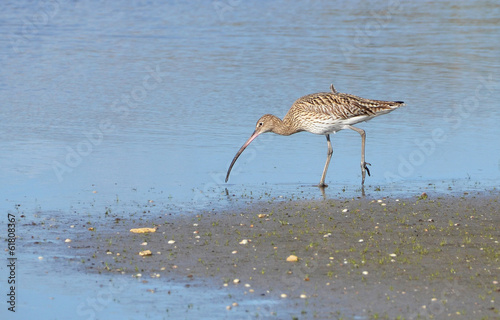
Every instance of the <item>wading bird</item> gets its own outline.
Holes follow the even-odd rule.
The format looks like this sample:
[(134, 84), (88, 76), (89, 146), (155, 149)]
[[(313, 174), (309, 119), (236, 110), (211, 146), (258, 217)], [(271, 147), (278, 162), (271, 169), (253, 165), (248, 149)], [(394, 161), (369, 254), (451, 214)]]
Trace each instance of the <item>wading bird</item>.
[(351, 129), (361, 134), (361, 163), (362, 185), (364, 184), (366, 172), (371, 175), (367, 166), (372, 164), (365, 162), (365, 141), (366, 135), (364, 130), (354, 127), (353, 125), (390, 112), (403, 105), (404, 101), (391, 101), (371, 100), (344, 93), (337, 92), (332, 83), (330, 87), (331, 92), (316, 93), (304, 96), (295, 101), (285, 116), (282, 120), (275, 116), (270, 114), (263, 115), (257, 122), (255, 130), (250, 137), (238, 151), (230, 164), (225, 181), (227, 182), (232, 168), (238, 158), (248, 145), (258, 136), (263, 133), (270, 132), (286, 136), (303, 131), (326, 136), (328, 148), (327, 158), (318, 187), (327, 187), (325, 180), (326, 175), (333, 151), (330, 139), (330, 134), (345, 129)]

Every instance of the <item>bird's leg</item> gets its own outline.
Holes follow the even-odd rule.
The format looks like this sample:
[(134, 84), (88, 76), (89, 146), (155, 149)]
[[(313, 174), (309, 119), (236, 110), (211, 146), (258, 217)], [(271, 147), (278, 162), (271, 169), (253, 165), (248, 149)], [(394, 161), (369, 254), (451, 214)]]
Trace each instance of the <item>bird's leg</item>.
[(327, 158), (324, 169), (322, 175), (321, 180), (318, 186), (318, 187), (323, 188), (328, 186), (325, 183), (326, 174), (328, 169), (329, 164), (333, 153), (333, 150), (330, 139), (330, 135), (328, 133), (326, 136), (328, 148)]
[(359, 133), (361, 136), (362, 141), (361, 146), (361, 161), (362, 181), (362, 185), (364, 185), (365, 176), (367, 172), (370, 177), (370, 173), (368, 168), (367, 165), (372, 165), (369, 163), (365, 162), (365, 143), (366, 135), (364, 130), (348, 125), (347, 127)]

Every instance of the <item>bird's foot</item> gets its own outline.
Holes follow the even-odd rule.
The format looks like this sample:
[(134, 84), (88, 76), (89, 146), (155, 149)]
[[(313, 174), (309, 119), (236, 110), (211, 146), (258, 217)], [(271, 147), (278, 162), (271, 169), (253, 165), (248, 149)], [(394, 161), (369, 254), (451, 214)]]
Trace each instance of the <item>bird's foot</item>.
[(317, 185), (315, 185), (321, 189), (328, 187), (328, 185), (324, 183), (320, 183)]
[(362, 178), (362, 187), (364, 184), (366, 174), (367, 172), (370, 177), (370, 172), (367, 166), (372, 164), (366, 162), (362, 162), (361, 164)]
[(361, 164), (362, 171), (365, 171), (365, 169), (368, 174), (368, 176), (370, 176), (370, 172), (368, 166), (367, 168), (368, 164), (370, 167), (371, 165), (372, 164), (365, 162)]

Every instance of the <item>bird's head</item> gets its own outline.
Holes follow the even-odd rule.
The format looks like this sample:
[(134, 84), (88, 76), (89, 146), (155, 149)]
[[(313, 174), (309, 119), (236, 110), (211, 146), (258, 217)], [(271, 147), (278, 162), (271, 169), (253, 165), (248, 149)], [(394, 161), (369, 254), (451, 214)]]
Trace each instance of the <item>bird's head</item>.
[(278, 120), (276, 116), (269, 114), (265, 114), (257, 121), (256, 126), (254, 133), (255, 134), (259, 135), (259, 134), (268, 132), (272, 132), (276, 125), (276, 120)]

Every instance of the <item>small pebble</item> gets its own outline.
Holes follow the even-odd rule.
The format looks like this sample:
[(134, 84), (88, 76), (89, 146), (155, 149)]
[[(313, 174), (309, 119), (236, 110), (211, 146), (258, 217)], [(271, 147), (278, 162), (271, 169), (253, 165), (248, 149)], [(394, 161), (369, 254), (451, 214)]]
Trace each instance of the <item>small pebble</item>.
[(227, 306), (226, 307), (227, 310), (231, 310), (231, 306), (229, 305)]
[(147, 242), (145, 242), (141, 243), (142, 246), (146, 246), (147, 244)]
[(248, 241), (247, 239), (243, 239), (243, 240), (238, 243), (240, 244), (245, 245), (249, 242)]
[(43, 260), (43, 257), (41, 256), (38, 257), (39, 260)]
[(360, 243), (365, 241), (363, 239), (359, 239), (358, 242), (360, 242)]
[(139, 252), (139, 255), (142, 256), (148, 256), (152, 255), (152, 252), (149, 250), (146, 250)]
[(232, 305), (234, 307), (238, 306), (238, 303), (237, 302), (233, 302)]
[(291, 255), (285, 259), (287, 260), (285, 261), (290, 262), (296, 262), (298, 261), (298, 257), (294, 255)]
[(156, 232), (156, 228), (134, 228), (129, 230), (131, 231), (129, 232), (136, 233), (152, 233)]
[(245, 284), (245, 287), (250, 287), (250, 284)]
[(343, 209), (342, 212), (344, 213), (349, 211), (349, 209), (345, 208), (347, 209)]
[(282, 295), (281, 293), (281, 298), (287, 298), (287, 294), (283, 293)]
[(238, 252), (235, 250), (231, 252), (233, 253), (231, 254), (236, 254)]
[(174, 244), (175, 242), (175, 240), (170, 240), (169, 239), (168, 244)]
[(70, 228), (74, 228), (76, 226), (72, 225), (71, 224)]
[(72, 242), (72, 240), (68, 238), (68, 239), (65, 240), (66, 243)]
[(233, 283), (236, 284), (240, 283), (240, 280), (236, 278), (236, 279), (233, 280)]
[(363, 271), (362, 274), (364, 275), (368, 275), (368, 271)]

